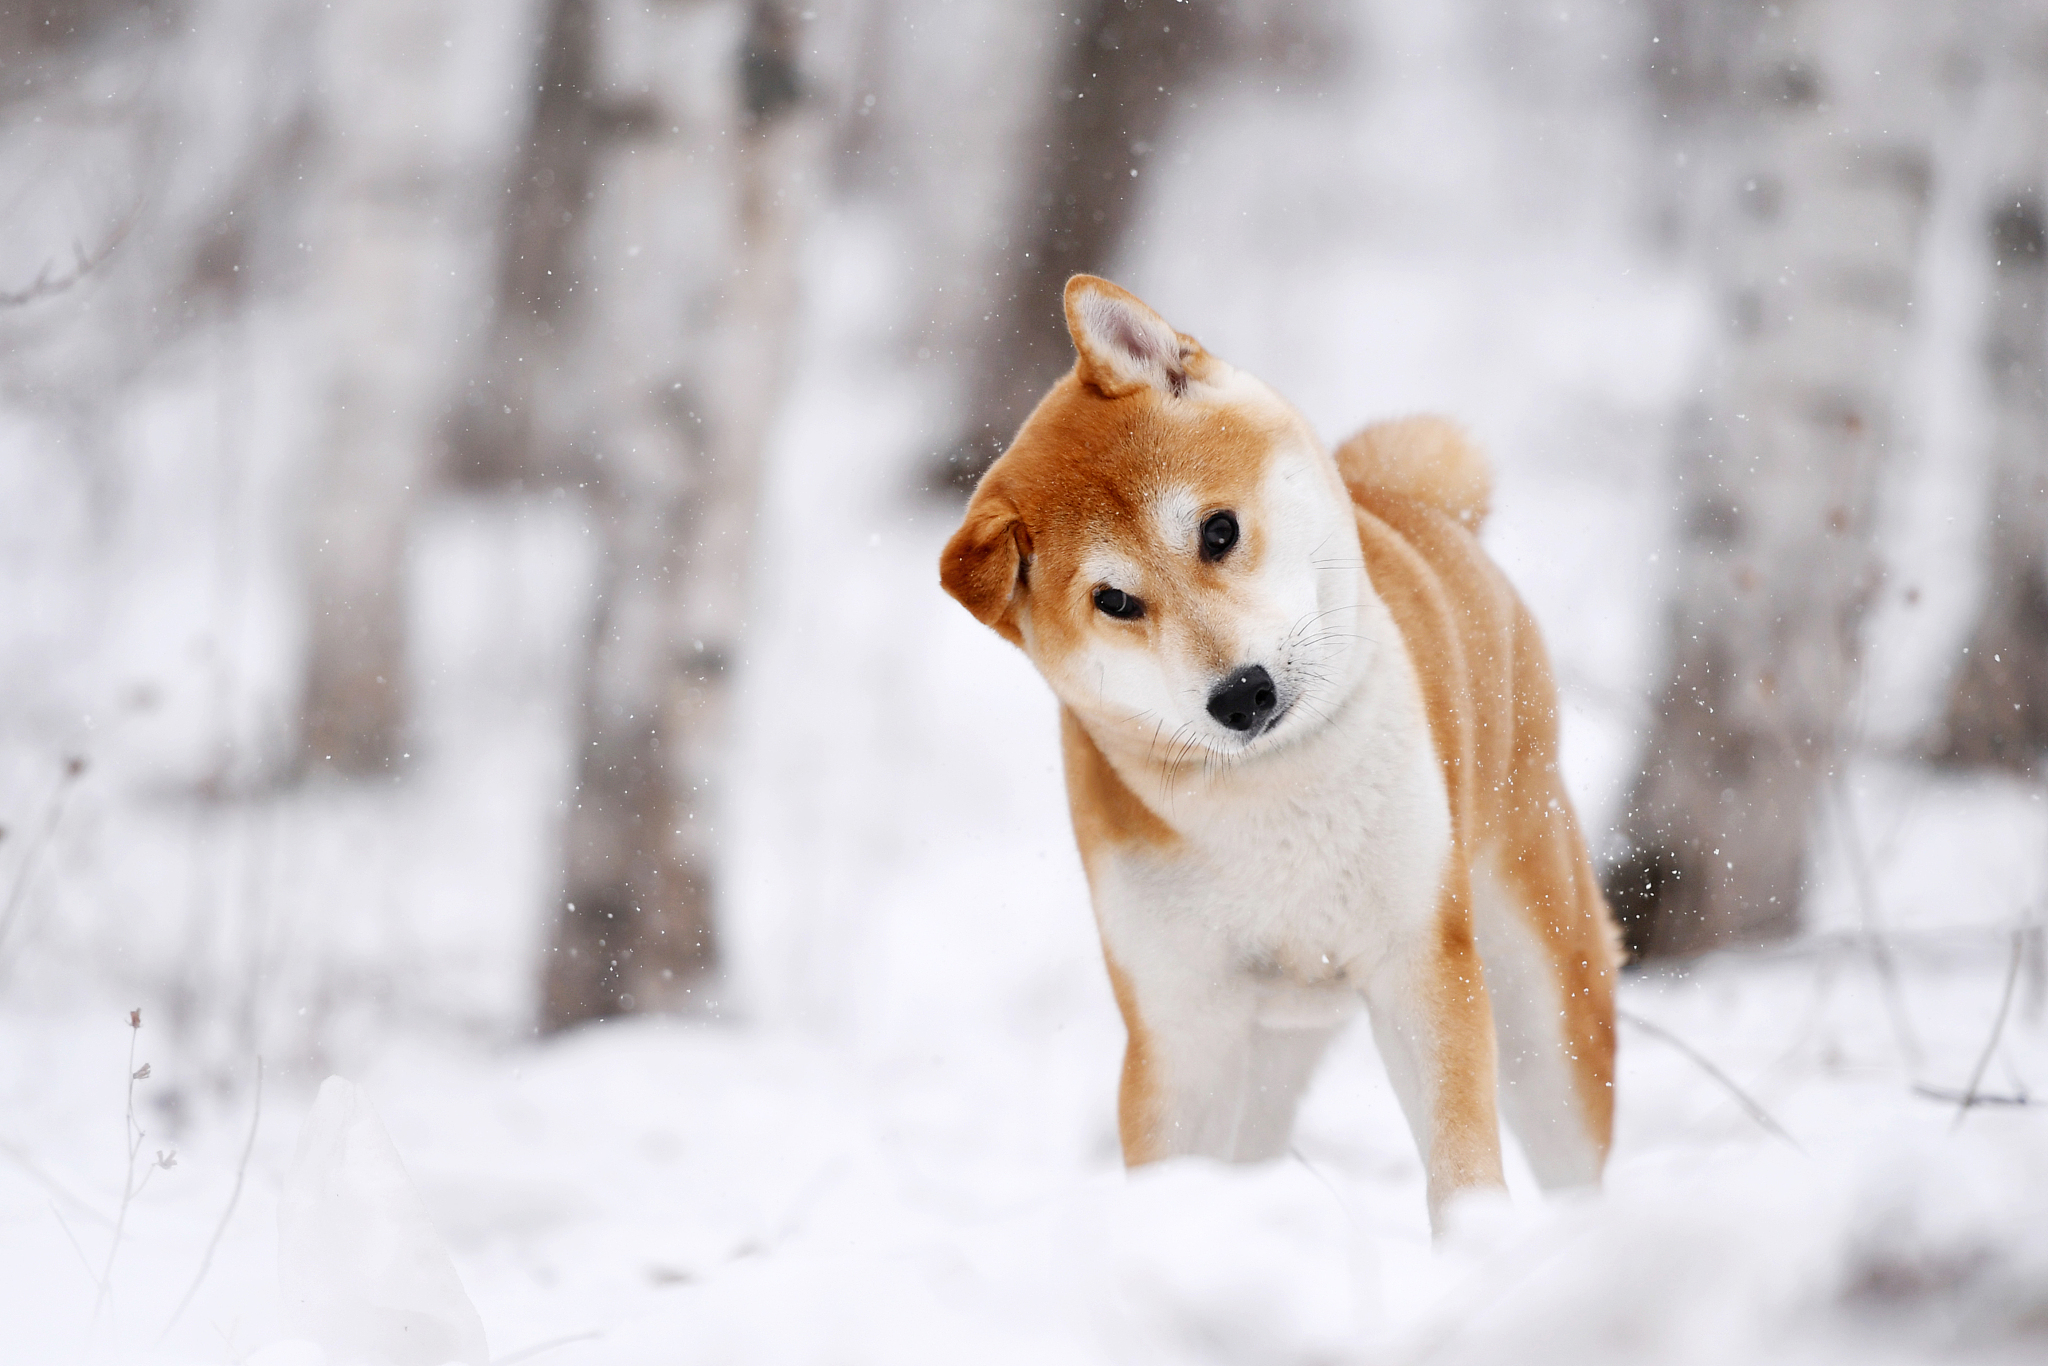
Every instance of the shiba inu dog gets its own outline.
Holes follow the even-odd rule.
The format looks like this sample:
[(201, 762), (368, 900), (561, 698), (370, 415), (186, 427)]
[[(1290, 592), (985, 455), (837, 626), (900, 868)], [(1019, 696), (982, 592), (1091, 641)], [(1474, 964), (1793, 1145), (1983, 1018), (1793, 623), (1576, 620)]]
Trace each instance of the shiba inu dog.
[(1328, 1040), (1362, 1005), (1423, 1158), (1433, 1225), (1456, 1192), (1502, 1183), (1497, 1100), (1546, 1188), (1596, 1183), (1606, 1158), (1612, 1115), (1614, 929), (1557, 767), (1557, 693), (1535, 622), (1475, 539), (1491, 493), (1486, 462), (1449, 422), (1421, 417), (1371, 426), (1330, 452), (1290, 405), (1107, 280), (1075, 276), (1063, 302), (1078, 357), (981, 481), (940, 562), (943, 587), (976, 617), (1025, 651), (1060, 700), (1067, 791), (1115, 998), (1128, 1029), (1118, 1108), (1123, 1156), (1131, 1166), (1183, 1153), (1256, 1161), (1285, 1151), (1299, 1099)]

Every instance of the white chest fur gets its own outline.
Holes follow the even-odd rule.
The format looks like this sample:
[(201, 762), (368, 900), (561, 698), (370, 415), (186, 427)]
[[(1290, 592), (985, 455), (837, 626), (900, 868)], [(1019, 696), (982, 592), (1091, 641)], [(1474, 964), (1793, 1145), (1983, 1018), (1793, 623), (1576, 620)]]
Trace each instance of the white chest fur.
[(1379, 965), (1432, 923), (1450, 832), (1447, 799), (1414, 669), (1383, 606), (1368, 593), (1359, 624), (1364, 637), (1375, 642), (1348, 696), (1300, 740), (1220, 771), (1187, 775), (1166, 790), (1130, 774), (1125, 780), (1181, 835), (1170, 852), (1119, 851), (1097, 861), (1093, 888), (1098, 919), (1110, 952), (1127, 970), (1154, 982), (1180, 977), (1196, 992), (1241, 989), (1255, 997), (1258, 1018), (1273, 1025), (1332, 1023), (1356, 1008), (1358, 990)]

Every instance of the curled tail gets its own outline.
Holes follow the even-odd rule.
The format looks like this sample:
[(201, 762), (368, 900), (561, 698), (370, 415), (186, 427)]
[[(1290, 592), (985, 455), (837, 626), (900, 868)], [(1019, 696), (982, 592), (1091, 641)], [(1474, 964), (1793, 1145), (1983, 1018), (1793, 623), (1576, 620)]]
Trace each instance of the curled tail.
[(1444, 510), (1470, 530), (1477, 530), (1489, 510), (1492, 476), (1485, 456), (1458, 425), (1446, 418), (1424, 415), (1384, 421), (1366, 427), (1340, 445), (1334, 453), (1341, 474), (1355, 501), (1363, 502), (1371, 494), (1415, 499)]

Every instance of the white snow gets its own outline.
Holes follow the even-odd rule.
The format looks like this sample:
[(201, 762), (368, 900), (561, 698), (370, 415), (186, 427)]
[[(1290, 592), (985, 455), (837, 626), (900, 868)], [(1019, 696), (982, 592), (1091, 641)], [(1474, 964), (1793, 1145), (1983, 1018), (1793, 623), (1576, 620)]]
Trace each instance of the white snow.
[[(1511, 1153), (1512, 1203), (1467, 1205), (1446, 1248), (1430, 1249), (1419, 1165), (1364, 1031), (1341, 1039), (1307, 1100), (1292, 1157), (1258, 1169), (1184, 1161), (1126, 1176), (1115, 1155), (1114, 1092), (1121, 1042), (1064, 813), (1052, 702), (1023, 659), (938, 592), (934, 560), (956, 512), (912, 490), (942, 431), (951, 377), (914, 357), (924, 298), (916, 234), (888, 202), (844, 194), (826, 211), (807, 261), (807, 322), (767, 476), (730, 779), (720, 799), (727, 978), (714, 1012), (532, 1037), (532, 973), (554, 877), (550, 851), (570, 779), (568, 713), (592, 570), (590, 513), (570, 494), (435, 503), (415, 542), (420, 700), (417, 764), (400, 783), (265, 791), (229, 761), (280, 729), (289, 699), (291, 355), (314, 344), (280, 313), (233, 324), (166, 361), (113, 461), (132, 491), (108, 509), (54, 427), (0, 413), (0, 554), (26, 609), (0, 624), (1, 898), (40, 841), (65, 752), (86, 753), (0, 956), (0, 1360), (328, 1366), (466, 1361), (573, 1363), (1727, 1363), (2038, 1362), (2048, 1351), (2048, 1107), (1955, 1104), (1980, 1067), (1984, 1094), (2031, 1100), (2048, 1071), (2041, 922), (2048, 830), (2038, 785), (1931, 776), (1895, 751), (1860, 759), (1816, 848), (1812, 933), (1794, 944), (1630, 976), (1623, 988), (1617, 1146), (1602, 1193), (1545, 1203)], [(1171, 150), (1126, 280), (1178, 325), (1295, 398), (1326, 436), (1390, 411), (1442, 407), (1471, 422), (1501, 464), (1491, 544), (1544, 623), (1566, 687), (1568, 776), (1597, 840), (1614, 824), (1657, 669), (1665, 422), (1689, 382), (1701, 300), (1644, 242), (1617, 168), (1638, 154), (1610, 70), (1529, 17), (1518, 50), (1489, 49), (1433, 5), (1384, 6), (1368, 81), (1295, 102), (1223, 92)], [(1926, 708), (1965, 602), (1934, 593), (1884, 617), (1876, 729), (1892, 744)], [(177, 1152), (132, 1199), (102, 1309), (98, 1279), (122, 1205), (128, 1009), (140, 1005), (144, 1153)], [(166, 1334), (236, 1188), (260, 1053), (269, 1078), (241, 1195), (190, 1308)], [(1971, 463), (1961, 438), (1911, 467), (1896, 519), (1948, 515), (1916, 492)], [(239, 457), (208, 443), (232, 384), (254, 392)], [(1941, 574), (1967, 547), (1922, 525), (1911, 567)], [(1669, 1038), (1702, 1054), (1767, 1115), (1777, 1134)], [(1581, 54), (1545, 85), (1527, 56)]]
[(304, 1122), (296, 1154), (279, 1198), (278, 1275), (284, 1328), (321, 1349), (332, 1366), (488, 1366), (490, 1355), (480, 1320), (386, 1130), (362, 1090), (339, 1076), (324, 1081)]

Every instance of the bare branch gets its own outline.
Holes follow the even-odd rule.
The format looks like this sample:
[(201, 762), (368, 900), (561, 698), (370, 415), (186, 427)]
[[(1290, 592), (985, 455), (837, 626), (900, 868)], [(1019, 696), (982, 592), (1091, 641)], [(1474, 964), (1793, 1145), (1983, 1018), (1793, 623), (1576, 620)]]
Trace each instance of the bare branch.
[(193, 1280), (160, 1334), (159, 1341), (168, 1336), (198, 1293), (209, 1271), (213, 1259), (239, 1201), (260, 1123), (263, 1088), (263, 1064), (260, 1055), (256, 1060), (255, 1094), (248, 1134), (238, 1162), (230, 1197), (212, 1234)]
[(65, 760), (60, 778), (47, 806), (43, 825), (34, 841), (25, 849), (4, 906), (0, 906), (0, 949), (4, 949), (41, 855), (58, 827), (69, 792), (86, 768), (85, 760), (75, 756)]
[(1846, 788), (1842, 767), (1837, 766), (1832, 780), (1823, 786), (1823, 801), (1836, 818), (1843, 849), (1849, 861), (1868, 947), (1882, 988), (1895, 1037), (1908, 1061), (1917, 1066), (1924, 1056), (1911, 1022), (1897, 965), (1888, 944), (1879, 931), (1881, 918), (1876, 881)]
[(1873, 935), (1861, 929), (1827, 930), (1803, 935), (1797, 940), (1771, 945), (1737, 946), (1713, 951), (1715, 960), (1754, 963), (1779, 963), (1850, 954), (1868, 948), (1870, 939), (1882, 940), (1890, 949), (1907, 953), (1939, 947), (1955, 947), (1980, 941), (1993, 936), (2004, 941), (2011, 932), (1997, 925), (1959, 924), (1889, 930)]
[(577, 1343), (600, 1340), (605, 1336), (602, 1331), (588, 1330), (551, 1339), (494, 1359), (490, 1366), (511, 1366), (515, 1363), (530, 1360), (546, 1353)]
[(111, 1226), (112, 1220), (62, 1183), (39, 1165), (24, 1145), (5, 1137), (0, 1137), (0, 1154), (12, 1159), (22, 1172), (51, 1195), (54, 1201), (60, 1201), (72, 1207), (74, 1211), (102, 1226)]
[(116, 223), (114, 230), (98, 248), (88, 254), (81, 241), (73, 240), (73, 267), (61, 274), (54, 273), (54, 263), (46, 263), (29, 285), (19, 290), (0, 290), (0, 309), (23, 307), (70, 290), (108, 260), (127, 237), (139, 215), (139, 202)]
[(1696, 1049), (1665, 1027), (1627, 1011), (1617, 1011), (1618, 1018), (1672, 1046), (1723, 1087), (1759, 1126), (1781, 1139), (1803, 1155), (1805, 1151), (1795, 1138), (1737, 1083)]
[(96, 1274), (92, 1269), (89, 1257), (65, 1218), (63, 1212), (53, 1199), (50, 1205), (51, 1211), (78, 1258), (81, 1266), (89, 1279), (97, 1279)]
[[(1979, 1092), (1969, 1103), (1974, 1106), (1995, 1106), (2026, 1107), (2042, 1104), (2040, 1100), (2023, 1092), (2011, 1095)], [(1912, 1088), (1913, 1093), (1927, 1099), (1951, 1105), (1964, 1103), (1969, 1094), (1962, 1090), (1917, 1083)]]
[(1979, 1088), (2008, 1020), (2021, 965), (2025, 931), (2017, 928), (2011, 935), (2012, 947), (1998, 1011), (1992, 1029), (1960, 1100), (1951, 1131), (1959, 1127), (1971, 1108), (1984, 1102), (1980, 1095)]

